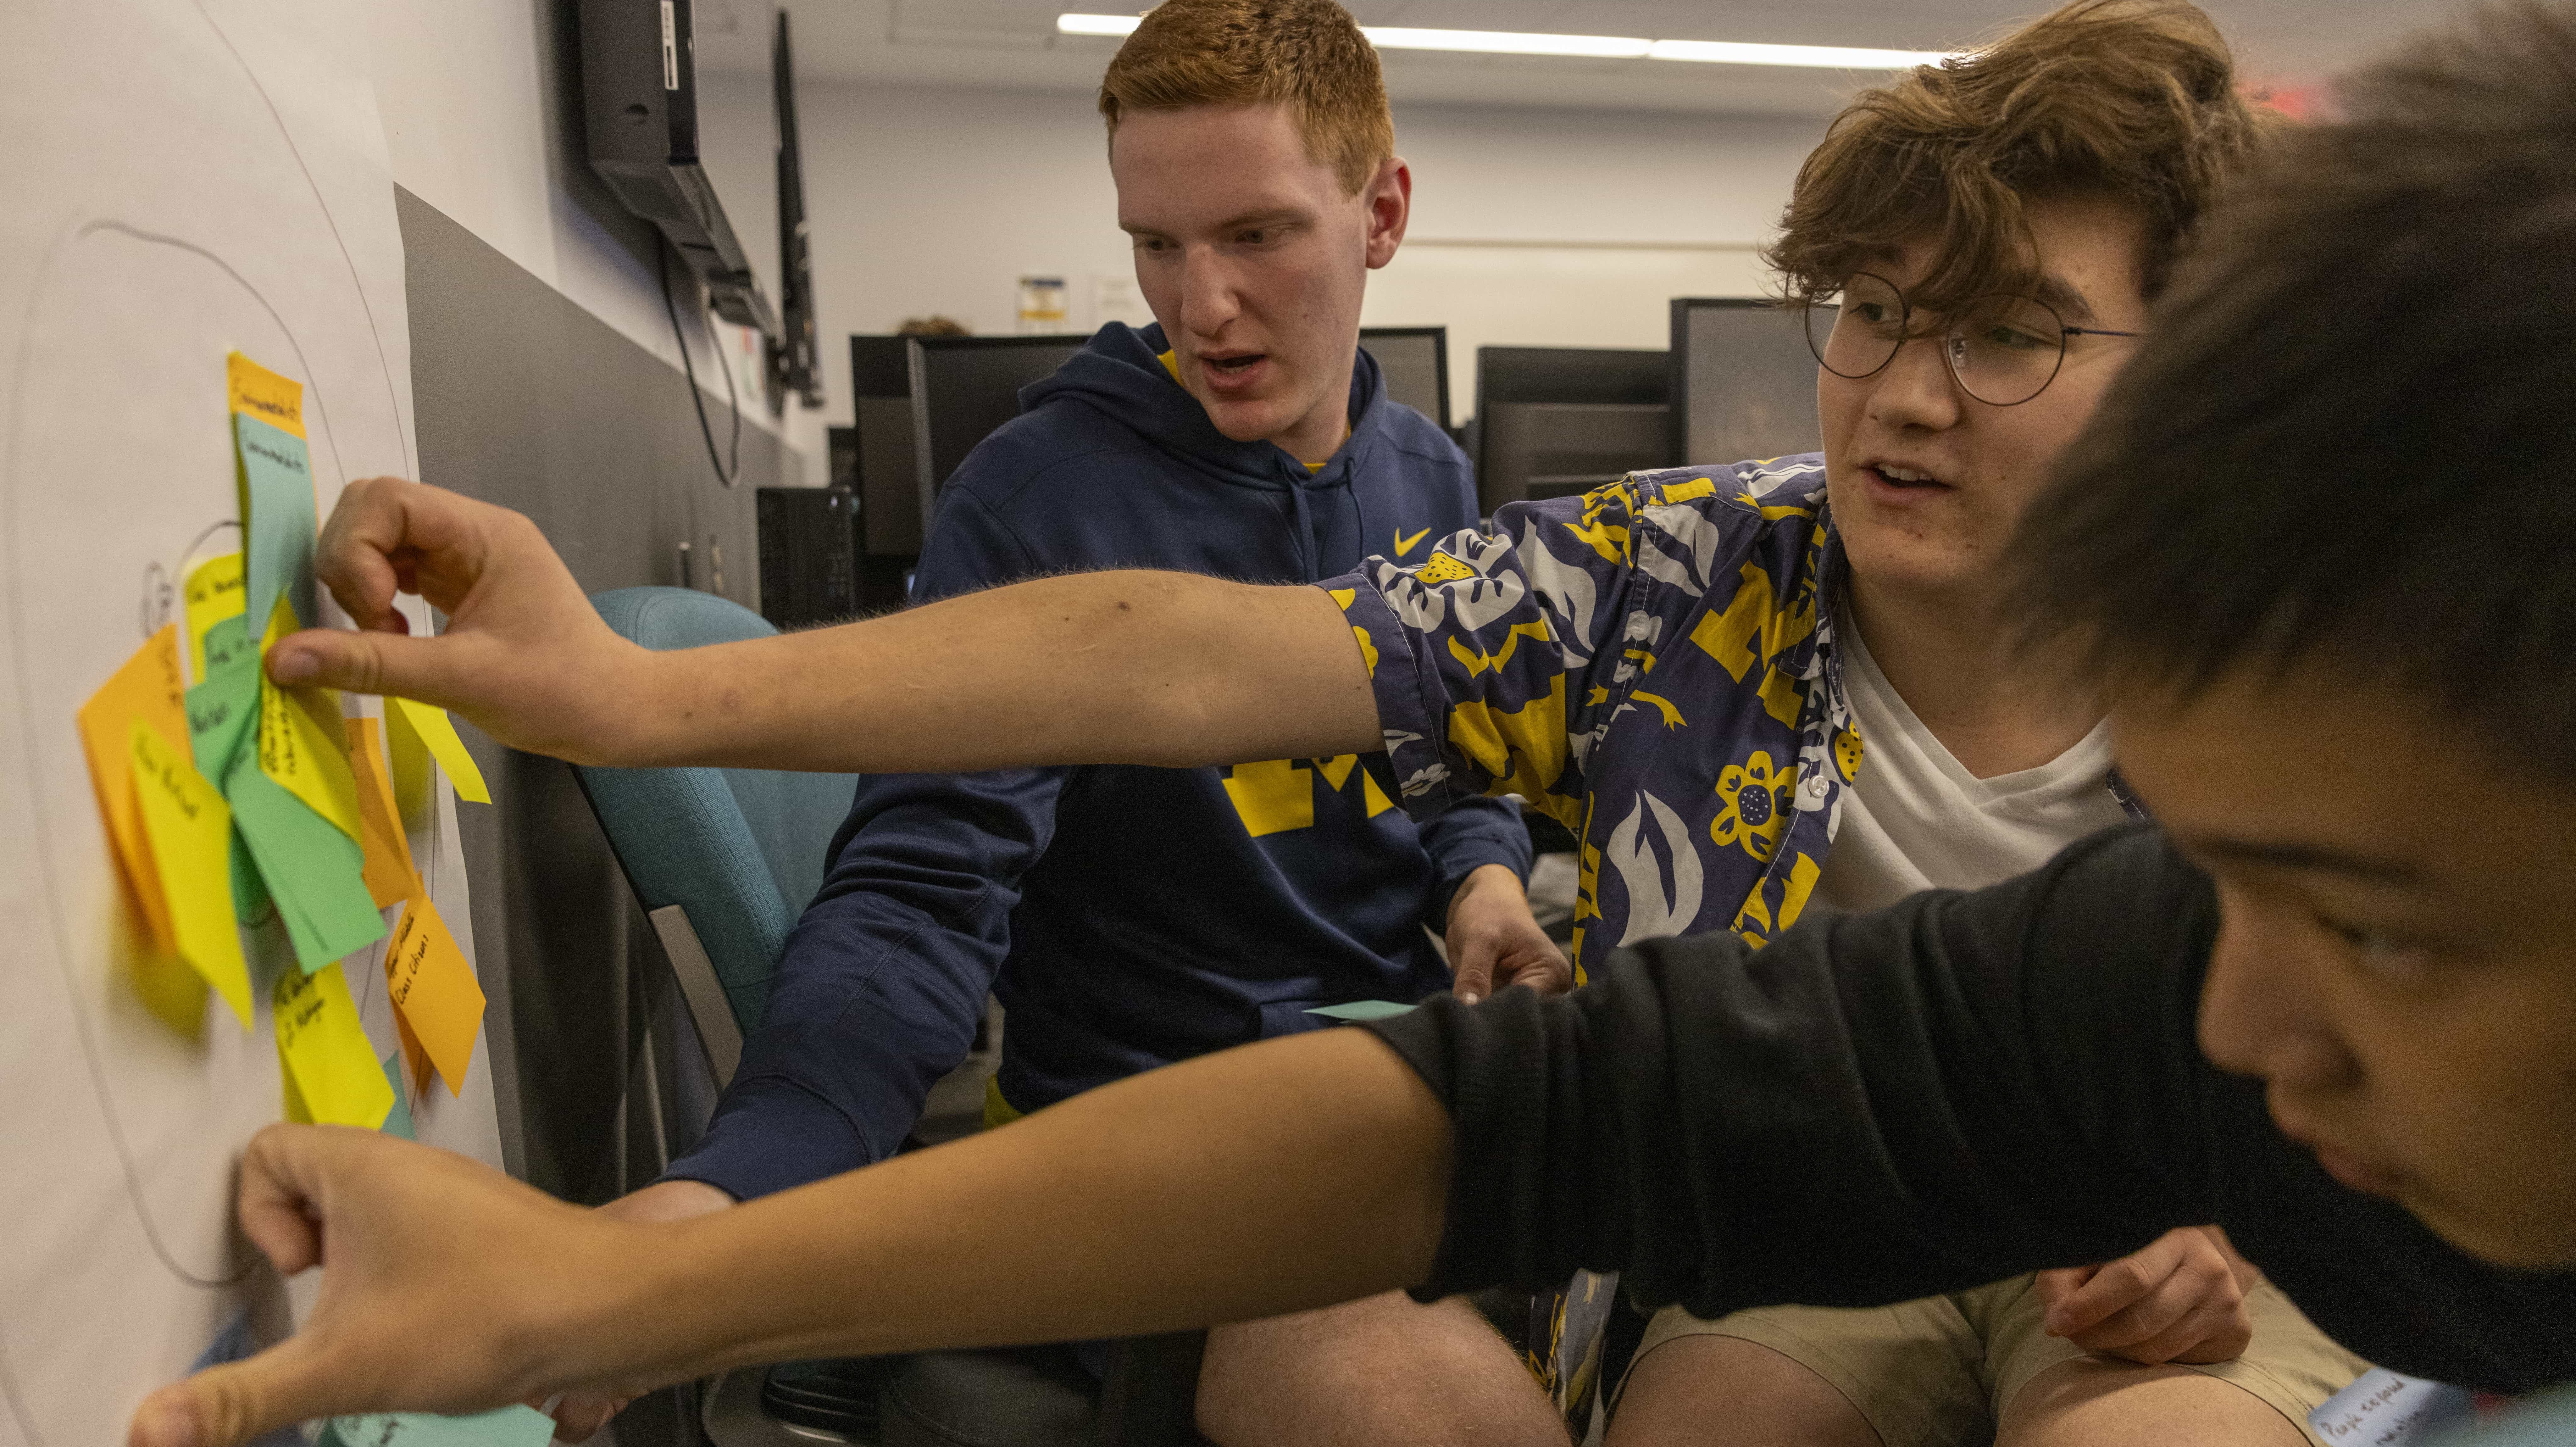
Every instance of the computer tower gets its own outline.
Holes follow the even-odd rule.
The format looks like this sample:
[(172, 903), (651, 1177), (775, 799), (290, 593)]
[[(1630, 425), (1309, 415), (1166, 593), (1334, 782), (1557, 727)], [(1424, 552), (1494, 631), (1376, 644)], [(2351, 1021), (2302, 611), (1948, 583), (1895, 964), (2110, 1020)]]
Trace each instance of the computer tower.
[(756, 505), (760, 575), (760, 613), (782, 631), (848, 620), (860, 611), (858, 557), (860, 550), (860, 511), (857, 494), (842, 488), (765, 487), (757, 489)]

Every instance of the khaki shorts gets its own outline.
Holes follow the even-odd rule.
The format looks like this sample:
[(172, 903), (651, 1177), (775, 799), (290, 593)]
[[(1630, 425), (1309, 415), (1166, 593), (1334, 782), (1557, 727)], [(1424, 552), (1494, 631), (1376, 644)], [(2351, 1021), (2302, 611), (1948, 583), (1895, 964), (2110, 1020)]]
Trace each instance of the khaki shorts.
[[(1924, 1447), (1990, 1439), (2005, 1408), (2023, 1388), (2048, 1368), (2089, 1355), (2077, 1346), (2046, 1333), (2033, 1277), (2025, 1276), (1974, 1290), (1886, 1307), (1855, 1309), (1784, 1307), (1753, 1309), (1708, 1322), (1669, 1306), (1653, 1317), (1634, 1360), (1673, 1340), (1694, 1335), (1732, 1336), (1777, 1350), (1823, 1377), (1861, 1412), (1886, 1447)], [(2277, 1289), (2262, 1281), (2245, 1299), (2255, 1329), (2249, 1350), (2235, 1360), (2188, 1368), (2236, 1385), (2270, 1405), (2305, 1433), (2307, 1413), (2362, 1374), (2369, 1365), (2319, 1332)]]

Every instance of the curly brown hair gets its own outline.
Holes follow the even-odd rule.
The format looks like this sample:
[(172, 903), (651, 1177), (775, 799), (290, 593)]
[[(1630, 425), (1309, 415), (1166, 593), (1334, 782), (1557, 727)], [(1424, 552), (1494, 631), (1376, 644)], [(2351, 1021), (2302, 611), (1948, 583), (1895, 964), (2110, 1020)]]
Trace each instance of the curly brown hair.
[(1332, 167), (1346, 194), (1357, 194), (1394, 150), (1394, 130), (1377, 52), (1345, 8), (1330, 0), (1166, 0), (1148, 13), (1113, 58), (1104, 76), (1097, 103), (1113, 137), (1125, 111), (1205, 105), (1281, 104), (1292, 108), (1310, 158)]
[(1912, 240), (1931, 237), (1934, 266), (1910, 291), (1917, 302), (1937, 313), (1979, 294), (2026, 293), (2037, 280), (2023, 204), (2057, 197), (2108, 197), (2135, 206), (2142, 216), (2141, 277), (2146, 296), (2157, 295), (2194, 224), (2254, 149), (2264, 124), (2237, 92), (2231, 51), (2206, 14), (2184, 0), (2077, 0), (1983, 48), (1908, 72), (1890, 85), (1862, 92), (1842, 111), (1800, 169), (1779, 238), (1764, 250), (1791, 303), (1810, 303), (1832, 295), (1852, 273)]

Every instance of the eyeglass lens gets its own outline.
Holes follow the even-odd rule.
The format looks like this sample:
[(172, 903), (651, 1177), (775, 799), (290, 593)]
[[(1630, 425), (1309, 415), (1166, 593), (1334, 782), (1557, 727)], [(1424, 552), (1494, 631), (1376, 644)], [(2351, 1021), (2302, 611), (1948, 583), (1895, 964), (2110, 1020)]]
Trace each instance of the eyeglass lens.
[[(1988, 405), (2012, 405), (2029, 400), (2049, 384), (2064, 359), (2065, 325), (2055, 310), (2031, 298), (1986, 295), (1969, 300), (1937, 335), (1943, 359), (1964, 392)], [(1886, 366), (1909, 336), (1925, 336), (1901, 291), (1885, 278), (1858, 272), (1846, 283), (1837, 305), (1808, 308), (1805, 322), (1811, 350), (1826, 370), (1847, 378), (1866, 378)]]

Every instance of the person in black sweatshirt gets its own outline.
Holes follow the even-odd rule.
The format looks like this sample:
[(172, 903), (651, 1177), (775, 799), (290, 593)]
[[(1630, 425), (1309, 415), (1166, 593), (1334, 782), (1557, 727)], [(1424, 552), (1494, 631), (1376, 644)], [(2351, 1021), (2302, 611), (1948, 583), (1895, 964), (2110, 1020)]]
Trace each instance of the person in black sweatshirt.
[[(246, 1158), (242, 1224), (286, 1272), (328, 1260), (319, 1303), (296, 1338), (156, 1394), (137, 1414), (137, 1447), (230, 1447), (283, 1420), (364, 1406), (475, 1407), (579, 1384), (650, 1385), (714, 1366), (812, 1353), (1072, 1337), (1259, 1316), (1407, 1284), (1422, 1295), (1616, 1268), (1637, 1298), (1709, 1314), (1761, 1300), (1843, 1305), (1919, 1296), (2061, 1261), (2108, 1259), (2173, 1226), (2214, 1221), (2333, 1337), (2395, 1370), (2513, 1395), (2576, 1379), (2576, 597), (2576, 428), (2576, 11), (2498, 11), (2372, 71), (2227, 204), (2150, 319), (2149, 336), (2013, 545), (2024, 617), (2103, 691), (2124, 776), (2156, 820), (2085, 841), (2035, 875), (1974, 894), (1931, 892), (1876, 914), (1805, 918), (1757, 951), (1731, 933), (1653, 942), (1617, 954), (1573, 997), (1437, 1001), (1398, 1021), (1236, 1049), (1099, 1089), (1011, 1127), (678, 1227), (600, 1221), (469, 1163), (363, 1132), (277, 1127)], [(616, 761), (852, 762), (798, 722), (851, 707), (827, 682), (776, 699), (755, 684), (844, 668), (868, 678), (992, 617), (1034, 628), (1030, 660), (992, 659), (967, 697), (882, 703), (886, 718), (926, 725), (1044, 678), (1059, 727), (1013, 746), (1073, 758), (1115, 723), (1136, 755), (1217, 756), (1276, 734), (1194, 696), (1188, 738), (1164, 737), (1045, 654), (1045, 615), (1096, 621), (1095, 597), (1141, 617), (1107, 652), (1132, 672), (1163, 652), (1246, 649), (1249, 611), (1266, 657), (1222, 696), (1301, 687), (1303, 746), (1347, 746), (1370, 693), (1357, 660), (1329, 690), (1340, 611), (1277, 592), (1205, 621), (1195, 581), (1056, 579), (869, 626), (695, 655), (631, 655), (581, 625), (581, 596), (525, 521), (408, 483), (356, 489), (325, 537), (325, 576), (363, 626), (385, 615), (402, 549), (474, 623), (435, 640), (305, 633), (269, 655), (279, 681), (386, 685), (465, 709), (512, 742)], [(716, 678), (751, 701), (716, 720), (673, 718), (660, 700), (706, 696)], [(2534, 1442), (2576, 1433), (2565, 1399), (2515, 1428)], [(992, 738), (948, 736), (938, 758), (1011, 762)], [(607, 678), (625, 715), (555, 710)], [(603, 1288), (602, 1262), (649, 1263)]]

